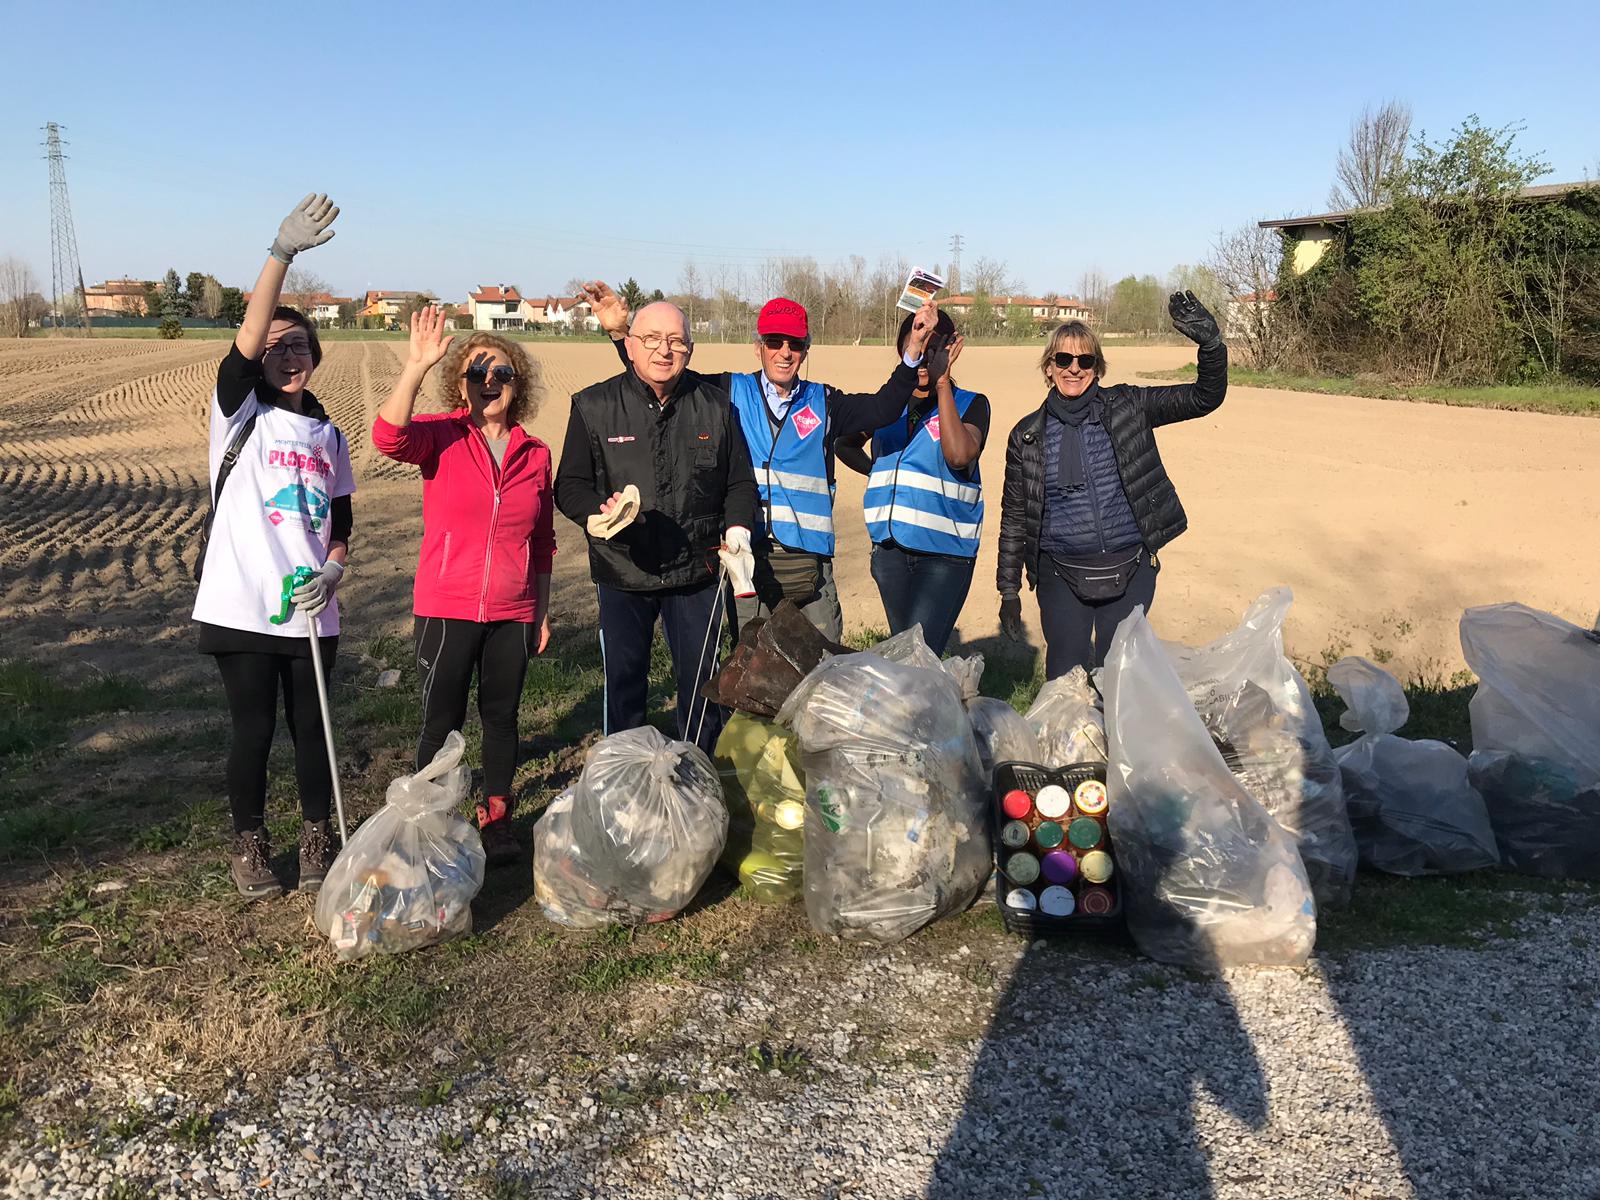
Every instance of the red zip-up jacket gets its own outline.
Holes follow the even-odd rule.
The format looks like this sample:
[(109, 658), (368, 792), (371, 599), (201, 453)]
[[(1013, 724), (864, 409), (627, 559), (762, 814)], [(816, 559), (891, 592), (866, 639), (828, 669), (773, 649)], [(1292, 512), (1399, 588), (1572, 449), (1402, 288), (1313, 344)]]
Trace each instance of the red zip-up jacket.
[(538, 618), (536, 576), (550, 573), (556, 544), (553, 530), (552, 457), (547, 445), (513, 424), (502, 463), (497, 467), (486, 439), (463, 408), (453, 412), (417, 415), (408, 426), (394, 426), (380, 415), (373, 420), (372, 444), (387, 457), (420, 466), (423, 477), (423, 535), (414, 590), (415, 615), (487, 622), (505, 620), (532, 622)]

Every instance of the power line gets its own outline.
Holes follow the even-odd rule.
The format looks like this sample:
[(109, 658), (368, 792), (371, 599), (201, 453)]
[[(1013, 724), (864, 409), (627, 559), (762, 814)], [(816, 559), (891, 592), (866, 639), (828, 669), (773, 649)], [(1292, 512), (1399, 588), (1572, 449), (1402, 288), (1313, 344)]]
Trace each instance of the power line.
[(63, 326), (62, 301), (70, 297), (76, 301), (80, 321), (86, 335), (91, 331), (90, 320), (66, 182), (60, 131), (62, 127), (53, 121), (45, 125), (51, 200), (52, 274), (52, 319), (57, 329)]

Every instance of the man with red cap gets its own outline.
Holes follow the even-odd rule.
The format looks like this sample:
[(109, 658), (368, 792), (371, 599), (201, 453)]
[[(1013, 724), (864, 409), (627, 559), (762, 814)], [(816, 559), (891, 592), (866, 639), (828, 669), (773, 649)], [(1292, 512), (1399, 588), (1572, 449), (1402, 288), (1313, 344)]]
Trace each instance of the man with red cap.
[[(930, 300), (916, 316), (901, 363), (877, 393), (853, 394), (799, 377), (810, 347), (808, 313), (800, 303), (781, 297), (767, 301), (758, 314), (755, 342), (758, 370), (724, 375), (749, 451), (761, 498), (761, 523), (753, 532), (756, 595), (736, 600), (739, 624), (769, 615), (782, 599), (791, 599), (825, 636), (837, 642), (843, 636), (843, 622), (832, 565), (835, 544), (833, 513), (835, 442), (840, 438), (877, 429), (901, 416), (918, 382), (917, 368), (937, 320), (937, 306)], [(630, 315), (626, 305), (607, 284), (594, 281), (583, 290), (596, 318), (622, 349)]]

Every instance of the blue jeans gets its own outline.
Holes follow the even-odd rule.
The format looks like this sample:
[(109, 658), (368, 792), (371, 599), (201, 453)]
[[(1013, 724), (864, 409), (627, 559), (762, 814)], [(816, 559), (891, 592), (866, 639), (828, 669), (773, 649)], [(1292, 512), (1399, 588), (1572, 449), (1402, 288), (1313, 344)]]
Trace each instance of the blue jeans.
[(871, 566), (872, 575), (878, 586), (891, 634), (899, 633), (917, 624), (921, 625), (925, 643), (937, 654), (943, 654), (969, 590), (975, 561), (909, 552), (900, 548), (880, 544), (873, 547)]

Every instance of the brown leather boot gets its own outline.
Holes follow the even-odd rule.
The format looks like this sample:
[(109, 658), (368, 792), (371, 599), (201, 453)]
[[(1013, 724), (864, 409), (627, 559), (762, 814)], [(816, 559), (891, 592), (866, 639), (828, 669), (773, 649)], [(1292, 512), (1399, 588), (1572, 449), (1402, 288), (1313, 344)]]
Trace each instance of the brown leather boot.
[(233, 880), (240, 894), (249, 900), (258, 900), (282, 894), (282, 884), (270, 868), (271, 849), (267, 831), (264, 827), (236, 834), (229, 860)]
[(337, 854), (334, 844), (330, 821), (326, 819), (319, 822), (303, 821), (299, 845), (299, 889), (305, 892), (314, 893), (320, 889)]
[(486, 864), (494, 866), (505, 865), (518, 861), (521, 855), (521, 847), (510, 821), (514, 805), (512, 798), (501, 796), (490, 796), (477, 806), (478, 825), (485, 853)]

